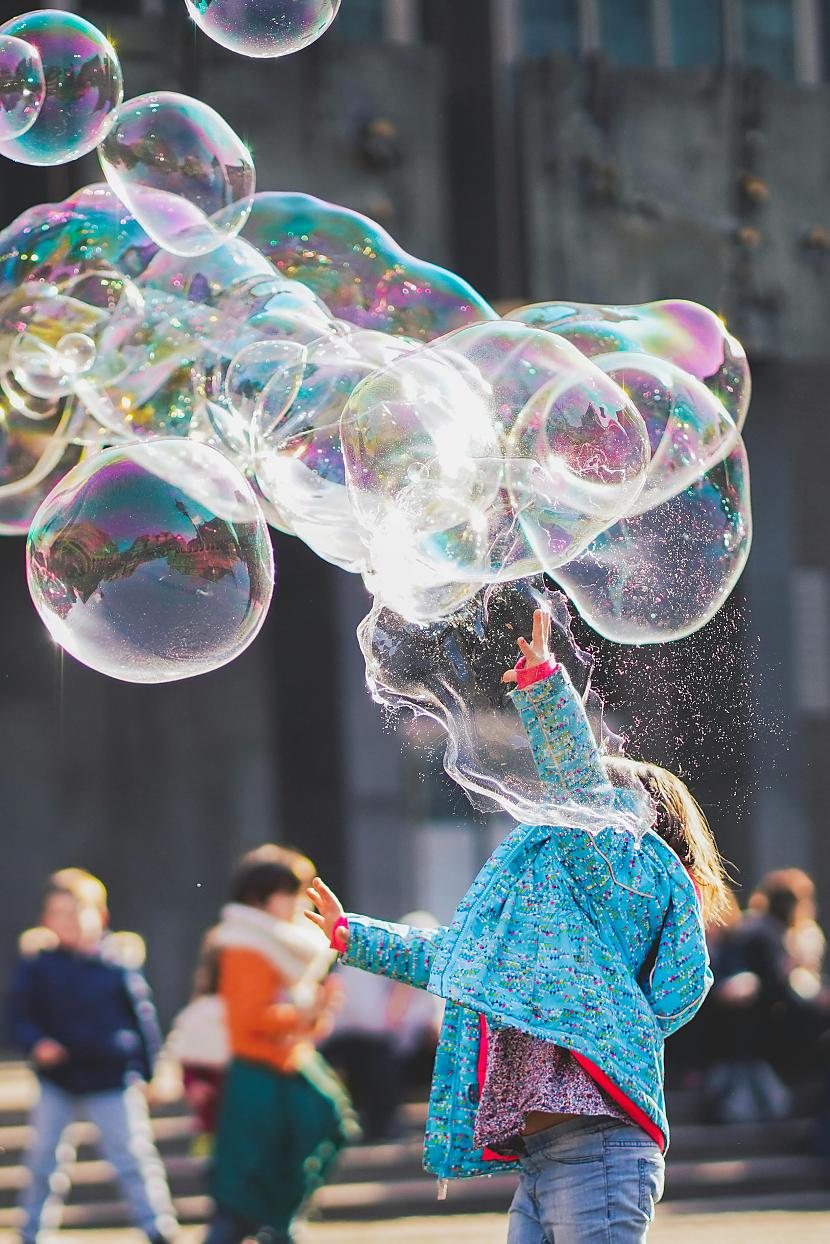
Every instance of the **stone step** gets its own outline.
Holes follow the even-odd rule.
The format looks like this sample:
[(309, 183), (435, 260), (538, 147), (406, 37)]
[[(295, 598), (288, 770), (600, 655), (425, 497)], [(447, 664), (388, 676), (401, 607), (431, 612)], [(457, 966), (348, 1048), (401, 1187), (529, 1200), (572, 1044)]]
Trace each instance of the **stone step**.
[[(781, 1210), (790, 1205), (812, 1205), (818, 1210), (830, 1210), (830, 1189), (820, 1187), (821, 1171), (817, 1163), (798, 1158), (798, 1172), (779, 1160), (756, 1159), (751, 1170), (741, 1162), (683, 1164), (672, 1172), (667, 1187), (667, 1201), (696, 1207), (700, 1211), (723, 1205), (756, 1209)], [(315, 1219), (332, 1222), (367, 1221), (418, 1214), (505, 1213), (516, 1185), (513, 1177), (502, 1175), (488, 1178), (454, 1181), (445, 1201), (437, 1201), (435, 1181), (427, 1176), (406, 1180), (382, 1180), (327, 1186), (315, 1195), (312, 1214)], [(117, 1227), (126, 1222), (126, 1208), (120, 1201), (114, 1199), (67, 1204), (62, 1221), (66, 1228)], [(210, 1201), (206, 1196), (195, 1194), (176, 1198), (176, 1208), (182, 1223), (203, 1222), (210, 1213)], [(19, 1221), (16, 1209), (4, 1208), (0, 1210), (0, 1228), (14, 1227)]]
[[(786, 1194), (830, 1191), (827, 1168), (817, 1159), (804, 1155), (762, 1156), (703, 1161), (670, 1160), (665, 1197), (670, 1200)], [(317, 1212), (327, 1219), (372, 1219), (389, 1215), (432, 1212), (437, 1182), (414, 1166), (416, 1155), (413, 1144), (407, 1147), (413, 1167), (405, 1176), (383, 1165), (378, 1155), (355, 1149), (344, 1154), (337, 1180), (320, 1190), (315, 1197)], [(116, 1225), (125, 1222), (123, 1207), (114, 1199), (115, 1191), (106, 1162), (98, 1159), (75, 1163), (68, 1171), (72, 1187), (66, 1223)], [(515, 1183), (513, 1175), (495, 1175), (489, 1178), (452, 1181), (446, 1209), (452, 1212), (500, 1211), (508, 1206)], [(167, 1162), (172, 1187), (184, 1221), (200, 1220), (205, 1211), (206, 1160), (175, 1154)], [(0, 1226), (7, 1224), (25, 1175), (21, 1166), (0, 1167)], [(371, 1147), (391, 1152), (395, 1145)], [(373, 1162), (371, 1169), (365, 1166), (367, 1155)]]

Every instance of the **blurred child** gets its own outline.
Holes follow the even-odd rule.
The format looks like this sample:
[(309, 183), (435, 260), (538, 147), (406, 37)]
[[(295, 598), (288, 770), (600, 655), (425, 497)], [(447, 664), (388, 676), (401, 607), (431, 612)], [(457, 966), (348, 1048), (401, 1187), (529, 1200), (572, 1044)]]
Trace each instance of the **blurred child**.
[(334, 982), (324, 981), (334, 956), (316, 930), (309, 931), (300, 918), (305, 900), (303, 889), (309, 875), (308, 862), (294, 852), (269, 844), (243, 856), (232, 879), (230, 901), (210, 936), (219, 954), (219, 992), (225, 1007), (232, 1059), (224, 1079), (214, 1158), (213, 1193), (217, 1208), (205, 1244), (238, 1244), (251, 1238), (272, 1244), (291, 1241), (293, 1225), (312, 1189), (322, 1183), (340, 1147), (355, 1130), (343, 1087), (313, 1046), (329, 1032)]
[(135, 1223), (153, 1244), (166, 1244), (174, 1238), (176, 1223), (164, 1170), (152, 1138), (143, 1082), (149, 1080), (160, 1039), (149, 988), (135, 960), (141, 941), (133, 935), (105, 935), (108, 919), (106, 888), (96, 877), (74, 867), (53, 874), (46, 885), (40, 928), (25, 935), (8, 999), (10, 1037), (32, 1061), (41, 1092), (32, 1116), (33, 1140), (26, 1160), (31, 1178), (20, 1202), (25, 1216), (20, 1244), (35, 1244), (47, 1204), (59, 1214), (54, 1176), (62, 1137), (71, 1123), (82, 1114), (99, 1130), (101, 1152), (113, 1167)]
[(214, 930), (209, 930), (202, 941), (191, 1000), (176, 1017), (162, 1052), (162, 1061), (169, 1074), (175, 1066), (176, 1097), (182, 1091), (193, 1116), (198, 1136), (195, 1152), (208, 1152), (216, 1129), (221, 1088), (230, 1055), (225, 1003), (219, 992), (219, 953), (214, 941)]

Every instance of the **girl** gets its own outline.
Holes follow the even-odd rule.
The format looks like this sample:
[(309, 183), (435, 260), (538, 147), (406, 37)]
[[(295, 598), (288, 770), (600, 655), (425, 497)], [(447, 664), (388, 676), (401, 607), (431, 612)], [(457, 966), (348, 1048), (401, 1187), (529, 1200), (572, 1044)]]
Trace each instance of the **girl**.
[(320, 983), (333, 959), (323, 940), (298, 919), (305, 902), (301, 887), (309, 881), (302, 856), (269, 844), (244, 856), (231, 884), (231, 898), (210, 938), (219, 955), (219, 992), (224, 1003), (232, 1058), (224, 1080), (216, 1143), (212, 1191), (217, 1209), (204, 1244), (239, 1244), (250, 1237), (263, 1244), (289, 1244), (293, 1222), (313, 1188), (322, 1183), (340, 1147), (355, 1130), (341, 1085), (313, 1046), (328, 1031), (333, 991)]
[(652, 802), (655, 821), (638, 842), (630, 832), (614, 827), (615, 810), (631, 809), (632, 792), (613, 786), (602, 764), (585, 715), (566, 673), (549, 654), (550, 617), (535, 612), (532, 641), (519, 640), (522, 658), (503, 680), (519, 684), (514, 699), (532, 748), (540, 776), (552, 796), (607, 811), (609, 828), (594, 834), (575, 828), (517, 826), (498, 847), (461, 902), (449, 928), (428, 931), (345, 915), (337, 897), (317, 878), (309, 891), (318, 913), (307, 913), (350, 964), (424, 987), (448, 1000), (436, 1059), (425, 1141), (425, 1167), (438, 1175), (444, 1195), (446, 1179), (508, 1169), (518, 1161), (519, 1184), (509, 1215), (508, 1244), (642, 1244), (663, 1188), (663, 1153), (669, 1140), (663, 1089), (663, 1039), (695, 1014), (711, 982), (701, 915), (716, 914), (725, 894), (722, 864), (704, 817), (679, 779), (650, 765), (637, 766)]

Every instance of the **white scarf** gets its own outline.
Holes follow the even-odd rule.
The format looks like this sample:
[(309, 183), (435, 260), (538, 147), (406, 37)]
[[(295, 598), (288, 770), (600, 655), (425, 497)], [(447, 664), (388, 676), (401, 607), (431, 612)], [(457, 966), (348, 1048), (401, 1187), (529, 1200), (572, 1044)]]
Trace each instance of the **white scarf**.
[(324, 978), (336, 956), (336, 952), (329, 947), (321, 931), (306, 921), (296, 923), (278, 919), (263, 910), (244, 904), (230, 903), (222, 909), (220, 922), (211, 935), (211, 941), (221, 948), (242, 948), (256, 951), (272, 963), (284, 979), (287, 987), (296, 1000)]

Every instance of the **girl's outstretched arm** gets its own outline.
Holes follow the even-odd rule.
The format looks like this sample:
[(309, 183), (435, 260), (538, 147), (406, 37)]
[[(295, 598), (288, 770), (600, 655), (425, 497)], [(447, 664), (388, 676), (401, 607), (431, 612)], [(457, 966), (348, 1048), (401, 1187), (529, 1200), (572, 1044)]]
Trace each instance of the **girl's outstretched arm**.
[(578, 803), (593, 809), (612, 808), (614, 801), (614, 792), (601, 762), (597, 745), (582, 704), (567, 673), (550, 650), (550, 614), (538, 608), (534, 613), (531, 640), (520, 638), (518, 643), (522, 656), (516, 668), (505, 672), (503, 682), (518, 685), (512, 697), (526, 732), (540, 778), (554, 801)]
[(446, 930), (442, 927), (426, 929), (374, 920), (361, 915), (345, 914), (338, 898), (318, 877), (307, 892), (318, 910), (305, 913), (329, 938), (332, 945), (341, 952), (345, 963), (418, 988), (427, 988), (435, 952)]

